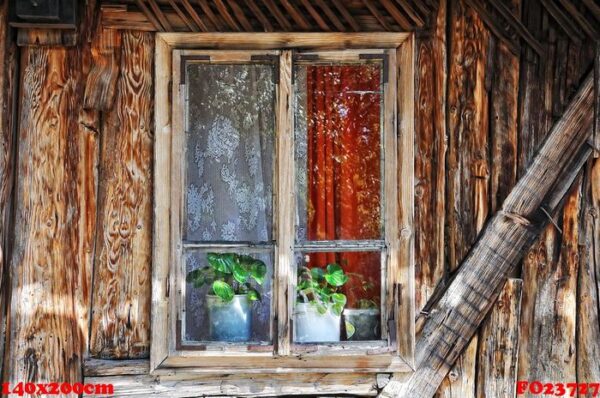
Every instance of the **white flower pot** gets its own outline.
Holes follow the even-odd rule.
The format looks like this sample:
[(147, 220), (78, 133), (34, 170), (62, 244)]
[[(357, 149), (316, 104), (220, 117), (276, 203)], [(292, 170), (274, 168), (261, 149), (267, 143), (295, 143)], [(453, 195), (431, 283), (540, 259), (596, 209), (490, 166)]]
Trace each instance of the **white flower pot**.
[(296, 303), (294, 317), (294, 338), (295, 342), (303, 343), (318, 342), (340, 342), (340, 333), (341, 315), (334, 315), (330, 309), (324, 314), (320, 314), (317, 310), (315, 306), (308, 303)]
[(226, 302), (214, 295), (206, 295), (206, 302), (208, 310), (209, 326), (211, 340), (215, 341), (236, 342), (244, 342), (250, 340), (252, 327), (251, 306), (246, 295), (235, 295), (231, 302)]

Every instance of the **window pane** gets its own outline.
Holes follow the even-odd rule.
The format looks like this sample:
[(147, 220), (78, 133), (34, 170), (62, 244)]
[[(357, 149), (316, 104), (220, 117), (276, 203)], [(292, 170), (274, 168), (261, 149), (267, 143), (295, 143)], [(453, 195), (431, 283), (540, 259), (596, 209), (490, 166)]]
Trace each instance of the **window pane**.
[[(239, 251), (240, 255), (249, 256), (253, 259), (262, 261), (266, 267), (264, 275), (260, 278), (261, 272), (255, 270), (251, 264), (243, 259), (240, 262), (247, 272), (236, 269), (236, 278), (230, 272), (221, 273), (215, 270), (215, 266), (209, 263), (206, 251), (195, 250), (188, 252), (185, 258), (187, 280), (185, 284), (185, 331), (182, 335), (185, 340), (189, 342), (211, 341), (228, 342), (271, 342), (271, 311), (273, 267), (273, 257), (271, 252)], [(223, 288), (223, 281), (232, 289), (230, 301), (226, 301), (216, 295), (217, 291), (227, 291), (227, 287)], [(247, 283), (240, 283), (237, 278), (247, 278)], [(258, 294), (253, 298), (252, 289)], [(215, 280), (220, 284), (214, 285)], [(258, 300), (251, 301), (258, 296)], [(263, 283), (259, 283), (255, 277)]]
[(296, 301), (294, 313), (294, 341), (300, 343), (331, 342), (347, 340), (379, 340), (381, 336), (380, 320), (381, 296), (381, 252), (305, 252), (297, 253), (296, 258), (298, 279), (296, 293)]
[(273, 65), (252, 64), (219, 65), (211, 64), (191, 64), (187, 66), (186, 154), (186, 183), (185, 204), (187, 220), (184, 226), (184, 239), (196, 241), (270, 241), (272, 234), (272, 191), (274, 140), (274, 108), (275, 90)]
[(297, 215), (298, 221), (296, 237), (299, 241), (310, 240), (345, 240), (378, 239), (382, 237), (381, 207), (382, 173), (381, 148), (382, 125), (382, 101), (381, 64), (349, 64), (343, 65), (298, 65), (295, 70), (295, 143), (297, 202)]

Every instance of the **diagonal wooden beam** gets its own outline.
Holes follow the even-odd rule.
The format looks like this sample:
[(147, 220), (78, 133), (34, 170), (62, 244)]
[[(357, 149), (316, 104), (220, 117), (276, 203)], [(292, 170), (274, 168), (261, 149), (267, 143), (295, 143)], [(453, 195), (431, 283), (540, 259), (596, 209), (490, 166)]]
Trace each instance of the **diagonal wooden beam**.
[(406, 30), (412, 30), (412, 25), (408, 20), (396, 7), (390, 0), (381, 0), (381, 2), (384, 7), (400, 27), (401, 29)]
[(421, 334), (416, 343), (416, 370), (403, 381), (390, 381), (379, 397), (420, 398), (431, 398), (457, 358), (466, 347), (499, 295), (501, 287), (512, 270), (517, 266), (528, 249), (548, 222), (549, 216), (558, 210), (564, 197), (584, 164), (591, 154), (590, 135), (593, 116), (593, 91), (592, 76), (588, 76), (560, 119), (553, 127), (531, 165), (507, 197), (502, 207), (487, 224), (451, 282), (429, 302), (427, 314), (418, 321), (422, 323)]
[(165, 15), (160, 8), (160, 7), (156, 2), (155, 0), (148, 0), (150, 6), (155, 15), (158, 19), (161, 24), (166, 31), (173, 31), (173, 29), (171, 25)]
[(248, 7), (252, 12), (256, 18), (261, 24), (266, 32), (270, 32), (274, 31), (274, 29), (271, 23), (268, 19), (260, 9), (254, 0), (245, 0)]
[(596, 20), (600, 22), (600, 5), (595, 2), (595, 0), (583, 0), (584, 5), (586, 6), (588, 10), (592, 13)]
[(491, 1), (490, 3), (503, 17), (506, 21), (519, 35), (528, 45), (534, 49), (539, 56), (543, 58), (545, 56), (545, 52), (544, 48), (541, 44), (522, 23), (511, 11), (503, 2), (499, 1)]
[(363, 0), (363, 3), (371, 13), (377, 20), (386, 32), (387, 31), (393, 31), (387, 23), (384, 17), (379, 11), (376, 6), (373, 2), (373, 0)]
[(315, 21), (322, 31), (331, 31), (331, 28), (329, 26), (313, 6), (310, 2), (309, 0), (300, 0), (300, 1), (304, 7)]
[(285, 9), (288, 11), (291, 16), (301, 29), (306, 31), (311, 30), (311, 26), (297, 8), (292, 4), (290, 0), (280, 0)]
[(277, 6), (272, 0), (262, 0), (263, 2), (270, 12), (275, 18), (284, 31), (291, 31), (292, 27), (290, 23)]
[(334, 5), (352, 28), (355, 32), (359, 32), (361, 30), (360, 25), (359, 25), (351, 14), (340, 0), (332, 0), (332, 1)]
[(210, 6), (207, 1), (208, 0), (198, 0), (198, 2), (204, 13), (215, 27), (216, 31), (224, 31), (226, 30), (212, 10)]
[(573, 0), (560, 0), (560, 2), (564, 8), (573, 19), (578, 23), (581, 28), (587, 35), (593, 39), (598, 39), (600, 35), (599, 34), (597, 29), (591, 24), (587, 20), (584, 15), (579, 12), (572, 1)]
[(204, 32), (208, 32), (209, 30), (205, 23), (202, 20), (196, 11), (190, 3), (189, 0), (181, 0), (181, 2), (183, 6), (186, 10), (196, 25)]
[(540, 0), (540, 1), (546, 10), (553, 18), (571, 39), (577, 40), (581, 40), (584, 36), (578, 27), (572, 23), (571, 19), (567, 16), (554, 4), (552, 0)]
[(235, 17), (240, 24), (241, 24), (245, 31), (251, 32), (255, 30), (254, 29), (251, 24), (249, 20), (245, 16), (244, 12), (236, 0), (228, 0), (229, 5), (233, 12)]
[(155, 28), (156, 30), (161, 32), (166, 30), (165, 29), (152, 12), (147, 6), (143, 0), (136, 0), (136, 3), (142, 12), (150, 22)]
[(217, 8), (221, 16), (233, 31), (241, 31), (241, 29), (235, 20), (231, 15), (228, 10), (226, 5), (224, 4), (223, 0), (213, 0), (213, 1)]
[(404, 0), (396, 0), (396, 1), (407, 15), (411, 18), (416, 26), (420, 28), (424, 26), (424, 22), (423, 20), (414, 9), (408, 1)]
[(194, 32), (198, 32), (199, 30), (197, 26), (188, 16), (179, 6), (176, 2), (175, 0), (169, 0), (169, 3), (173, 9), (188, 28), (190, 31)]
[(345, 28), (344, 26), (339, 19), (335, 14), (331, 8), (322, 0), (316, 0), (316, 2), (319, 7), (324, 12), (327, 17), (334, 25), (339, 32), (343, 32), (347, 30)]

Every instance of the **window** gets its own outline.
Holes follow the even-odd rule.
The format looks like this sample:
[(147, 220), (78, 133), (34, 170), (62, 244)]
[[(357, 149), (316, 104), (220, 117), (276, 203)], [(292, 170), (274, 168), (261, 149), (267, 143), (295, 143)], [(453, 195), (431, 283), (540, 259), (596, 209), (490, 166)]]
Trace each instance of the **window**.
[[(359, 368), (374, 371), (410, 371), (414, 349), (414, 300), (411, 227), (412, 217), (412, 39), (403, 34), (387, 34), (392, 44), (386, 44), (386, 37), (362, 35), (363, 48), (347, 50), (318, 47), (328, 35), (291, 35), (286, 41), (275, 40), (244, 45), (240, 43), (223, 44), (223, 36), (214, 38), (224, 49), (199, 49), (209, 41), (200, 39), (195, 49), (179, 49), (178, 45), (190, 46), (189, 37), (208, 35), (159, 35), (157, 54), (155, 196), (155, 249), (153, 273), (153, 334), (151, 366), (154, 371), (170, 367), (196, 367), (215, 372), (249, 369), (288, 371), (307, 369), (329, 371)], [(348, 35), (329, 35), (337, 39)]]

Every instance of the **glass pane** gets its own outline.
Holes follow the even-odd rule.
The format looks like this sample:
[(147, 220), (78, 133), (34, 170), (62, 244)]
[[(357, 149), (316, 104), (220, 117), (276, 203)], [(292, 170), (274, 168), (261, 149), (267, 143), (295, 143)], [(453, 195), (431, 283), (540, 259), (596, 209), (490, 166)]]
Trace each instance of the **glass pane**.
[(274, 138), (274, 110), (275, 90), (273, 65), (251, 64), (222, 65), (191, 64), (187, 66), (187, 128), (185, 152), (186, 172), (186, 184), (185, 205), (187, 221), (184, 226), (184, 239), (195, 241), (270, 241), (272, 234), (272, 206)]
[[(206, 251), (195, 250), (187, 253), (185, 257), (186, 270), (185, 297), (185, 331), (182, 335), (185, 341), (192, 342), (210, 341), (229, 342), (271, 342), (271, 311), (273, 268), (273, 256), (271, 252), (239, 251), (237, 257), (235, 253), (217, 253), (210, 262)], [(235, 275), (233, 274), (230, 265), (235, 263)], [(264, 272), (260, 270), (260, 261), (265, 267)]]
[(380, 314), (381, 302), (381, 252), (301, 252), (296, 254), (297, 276), (296, 302), (294, 312), (294, 341), (300, 343), (333, 342), (347, 340), (381, 340)]
[(345, 240), (378, 239), (382, 237), (381, 207), (382, 175), (381, 149), (383, 96), (381, 77), (381, 64), (352, 64), (348, 65), (298, 65), (295, 70), (295, 144), (297, 204), (297, 223), (296, 237), (299, 241), (310, 240)]

